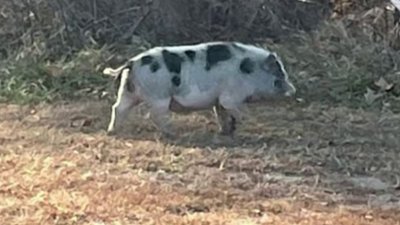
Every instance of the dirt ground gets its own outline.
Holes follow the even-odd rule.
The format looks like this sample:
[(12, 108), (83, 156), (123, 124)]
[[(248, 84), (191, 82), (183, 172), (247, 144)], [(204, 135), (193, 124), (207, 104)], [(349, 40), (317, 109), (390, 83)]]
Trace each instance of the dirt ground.
[(319, 104), (282, 103), (265, 106), (251, 107), (251, 118), (239, 126), (238, 135), (233, 143), (213, 141), (213, 133), (217, 128), (211, 111), (184, 115), (174, 115), (175, 124), (183, 136), (178, 140), (165, 140), (159, 137), (155, 129), (145, 117), (145, 111), (143, 107), (133, 111), (131, 119), (119, 137), (107, 136), (104, 131), (109, 119), (109, 102), (68, 102), (34, 107), (0, 104), (0, 219), (2, 225), (13, 224), (220, 224), (302, 224), (311, 225), (368, 224), (391, 225), (400, 224), (400, 114), (378, 113)]

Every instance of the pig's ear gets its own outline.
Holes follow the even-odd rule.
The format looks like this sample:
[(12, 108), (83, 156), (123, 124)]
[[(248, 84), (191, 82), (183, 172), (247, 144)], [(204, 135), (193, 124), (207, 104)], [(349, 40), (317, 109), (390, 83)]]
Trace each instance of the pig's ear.
[(281, 64), (279, 63), (277, 58), (275, 54), (273, 53), (272, 53), (264, 60), (264, 64), (263, 66), (265, 70), (266, 70), (273, 75), (277, 77), (282, 78), (284, 77), (284, 73), (282, 69)]

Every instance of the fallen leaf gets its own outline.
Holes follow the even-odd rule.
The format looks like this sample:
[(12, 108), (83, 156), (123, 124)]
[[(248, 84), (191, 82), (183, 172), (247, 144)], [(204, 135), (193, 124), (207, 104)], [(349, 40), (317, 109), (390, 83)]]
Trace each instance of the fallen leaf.
[(379, 87), (381, 90), (386, 91), (390, 91), (393, 87), (394, 85), (389, 83), (382, 77), (377, 81), (376, 80), (375, 85)]
[(81, 178), (84, 180), (88, 180), (92, 178), (94, 174), (92, 173), (94, 172), (89, 171), (81, 175)]
[(124, 143), (126, 147), (131, 148), (135, 147), (134, 146), (132, 143), (126, 142)]
[(366, 214), (365, 217), (365, 219), (370, 220), (374, 219), (373, 218), (373, 216), (369, 214)]
[(69, 161), (63, 161), (62, 160), (61, 165), (63, 165), (67, 167), (77, 167), (77, 164), (73, 162)]
[(367, 88), (367, 93), (364, 94), (365, 99), (367, 103), (367, 104), (371, 104), (376, 100), (382, 96), (382, 94), (378, 94), (374, 93), (374, 91), (369, 88)]
[(70, 124), (71, 127), (77, 128), (77, 127), (79, 128), (91, 126), (93, 122), (93, 118), (75, 117), (77, 118), (72, 118)]

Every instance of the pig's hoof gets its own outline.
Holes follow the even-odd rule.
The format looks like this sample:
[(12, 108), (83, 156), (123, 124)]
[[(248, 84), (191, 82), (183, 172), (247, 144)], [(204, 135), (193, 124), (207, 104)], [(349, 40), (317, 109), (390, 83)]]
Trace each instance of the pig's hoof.
[(117, 132), (113, 129), (108, 129), (106, 133), (108, 137), (109, 136), (115, 136)]
[(234, 133), (234, 129), (223, 129), (219, 131), (218, 134), (220, 136), (228, 137), (232, 137), (233, 139)]

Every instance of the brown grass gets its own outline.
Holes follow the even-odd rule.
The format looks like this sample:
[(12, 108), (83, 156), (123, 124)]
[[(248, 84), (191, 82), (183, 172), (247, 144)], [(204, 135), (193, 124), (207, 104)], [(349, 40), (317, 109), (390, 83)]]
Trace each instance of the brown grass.
[[(320, 105), (284, 104), (253, 108), (251, 120), (240, 126), (236, 143), (213, 144), (211, 133), (216, 127), (210, 112), (174, 117), (183, 137), (174, 141), (162, 140), (155, 135), (156, 131), (144, 117), (142, 110), (134, 110), (130, 124), (126, 126), (125, 135), (118, 137), (107, 137), (104, 131), (109, 115), (109, 104), (105, 102), (91, 103), (77, 102), (68, 104), (44, 105), (35, 107), (7, 105), (0, 105), (0, 221), (4, 224), (308, 224), (400, 224), (398, 182), (396, 178), (400, 176), (399, 159), (400, 119), (398, 115), (376, 113)], [(388, 186), (377, 188), (370, 184), (363, 187), (351, 182), (351, 178), (374, 177)]]
[[(218, 144), (212, 140), (216, 125), (210, 111), (173, 117), (182, 135), (178, 140), (165, 140), (159, 137), (153, 126), (145, 119), (143, 108), (136, 109), (120, 136), (112, 137), (105, 135), (111, 103), (106, 100), (59, 103), (60, 99), (53, 96), (57, 103), (34, 106), (0, 105), (0, 224), (172, 224), (306, 224), (360, 224), (400, 225), (400, 147), (399, 54), (397, 50), (398, 27), (388, 27), (387, 15), (378, 9), (364, 13), (349, 13), (358, 3), (354, 1), (336, 1), (356, 4), (340, 4), (340, 12), (345, 14), (343, 19), (323, 26), (316, 35), (303, 35), (281, 45), (270, 43), (271, 47), (283, 55), (301, 96), (306, 100), (302, 103), (282, 103), (252, 108), (250, 119), (239, 126), (238, 136), (232, 144), (225, 141)], [(63, 99), (73, 93), (80, 97), (89, 97), (86, 89), (93, 88), (96, 95), (103, 92), (105, 82), (84, 75), (91, 74), (107, 63), (102, 54), (92, 52), (67, 64), (75, 69), (67, 72), (64, 63), (52, 68), (35, 61), (4, 76), (0, 92), (5, 90), (0, 99), (27, 98), (25, 86), (40, 87), (40, 76), (62, 74), (75, 81), (68, 85), (60, 79), (49, 79), (51, 85), (30, 92), (39, 99), (57, 94)], [(59, 44), (66, 31), (57, 29), (57, 33), (47, 47), (57, 46), (48, 57), (61, 52), (64, 56), (74, 44)], [(12, 47), (31, 44), (28, 39), (35, 29), (31, 28), (21, 33), (6, 29), (22, 39), (15, 42), (13, 36), (3, 37), (13, 41)], [(50, 22), (58, 29), (62, 18), (54, 20), (43, 18), (27, 20), (39, 26)], [(394, 89), (382, 91), (373, 84), (383, 77)], [(132, 44), (120, 56), (131, 56), (146, 45), (139, 43), (140, 47)], [(130, 27), (132, 16), (126, 15), (117, 17)], [(114, 34), (117, 27), (110, 23), (106, 33)], [(213, 30), (221, 27), (209, 20), (212, 26), (203, 27)], [(17, 9), (33, 3), (29, 1), (12, 7)], [(75, 1), (87, 6), (99, 1)], [(39, 44), (31, 50), (42, 54)], [(380, 1), (367, 1), (382, 8)], [(138, 26), (138, 32), (153, 30)], [(263, 16), (252, 25), (262, 24)], [(37, 7), (42, 10), (55, 13), (45, 7)], [(372, 87), (372, 96), (364, 95)], [(8, 16), (11, 21), (23, 18)], [(368, 99), (382, 96), (367, 104)], [(43, 43), (40, 37), (32, 43)], [(215, 35), (228, 39), (221, 32)], [(48, 5), (46, 0), (35, 3)], [(95, 23), (90, 29), (99, 30)], [(265, 28), (257, 30), (269, 33)], [(8, 71), (9, 65), (0, 72)], [(79, 10), (86, 8), (75, 5)]]
[(0, 59), (13, 58), (45, 58), (53, 61), (61, 58), (70, 57), (89, 46), (97, 48), (106, 45), (112, 49), (118, 48), (118, 52), (131, 47), (139, 40), (145, 40), (153, 45), (190, 43), (214, 40), (236, 40), (249, 41), (267, 37), (277, 39), (284, 37), (299, 30), (315, 30), (322, 19), (327, 17), (329, 13), (328, 0), (319, 0), (305, 3), (301, 1), (285, 0), (276, 1), (262, 0), (250, 0), (245, 2), (238, 0), (206, 0), (194, 2), (190, 0), (154, 0), (150, 1), (136, 0), (93, 0), (89, 1), (71, 0), (35, 0), (29, 1), (11, 0), (0, 0)]

